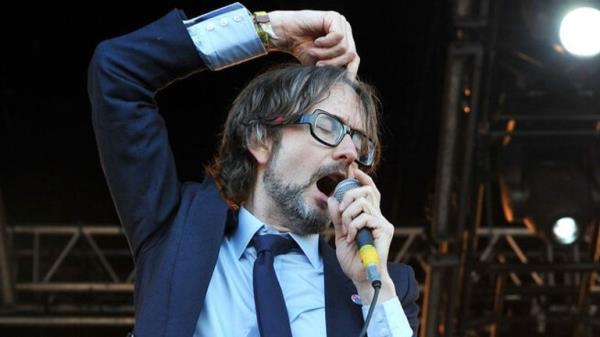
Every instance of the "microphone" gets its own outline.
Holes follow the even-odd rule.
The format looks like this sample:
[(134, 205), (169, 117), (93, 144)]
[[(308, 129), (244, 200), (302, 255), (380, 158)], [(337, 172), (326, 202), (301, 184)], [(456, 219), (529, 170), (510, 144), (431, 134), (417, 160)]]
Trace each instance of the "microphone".
[[(371, 230), (365, 227), (358, 231), (355, 240), (358, 248), (361, 261), (367, 272), (367, 276), (370, 282), (375, 286), (381, 286), (381, 277), (378, 269), (378, 265), (380, 260), (375, 247)], [(341, 202), (345, 193), (350, 190), (361, 186), (357, 179), (351, 178), (347, 178), (338, 183), (334, 191), (334, 196), (337, 201)]]

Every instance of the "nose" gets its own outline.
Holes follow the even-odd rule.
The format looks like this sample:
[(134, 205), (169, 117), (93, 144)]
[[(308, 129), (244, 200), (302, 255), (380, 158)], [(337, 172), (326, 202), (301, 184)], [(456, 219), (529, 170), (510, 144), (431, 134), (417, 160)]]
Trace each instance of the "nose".
[(356, 148), (350, 136), (351, 135), (345, 135), (340, 144), (337, 145), (334, 149), (334, 160), (340, 160), (344, 162), (348, 165), (350, 165), (357, 159), (358, 155)]

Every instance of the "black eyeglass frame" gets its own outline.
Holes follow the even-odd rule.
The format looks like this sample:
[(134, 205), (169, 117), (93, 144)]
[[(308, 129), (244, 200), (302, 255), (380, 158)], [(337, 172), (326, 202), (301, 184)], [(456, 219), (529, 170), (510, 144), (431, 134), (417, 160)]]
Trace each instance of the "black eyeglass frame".
[[(349, 135), (357, 151), (358, 156), (357, 157), (356, 162), (366, 167), (372, 166), (374, 162), (376, 149), (374, 142), (364, 133), (360, 130), (354, 129), (345, 124), (339, 117), (321, 109), (316, 109), (311, 113), (301, 114), (294, 122), (283, 124), (285, 125), (308, 124), (310, 127), (310, 132), (314, 139), (327, 146), (334, 147), (340, 144), (345, 136), (345, 135)], [(335, 143), (331, 143), (324, 140), (317, 135), (314, 129), (316, 126), (316, 120), (321, 115), (326, 115), (339, 123), (342, 127), (343, 132), (340, 132)], [(360, 160), (361, 156), (359, 150), (354, 142), (353, 137), (356, 133), (367, 140), (367, 161)]]

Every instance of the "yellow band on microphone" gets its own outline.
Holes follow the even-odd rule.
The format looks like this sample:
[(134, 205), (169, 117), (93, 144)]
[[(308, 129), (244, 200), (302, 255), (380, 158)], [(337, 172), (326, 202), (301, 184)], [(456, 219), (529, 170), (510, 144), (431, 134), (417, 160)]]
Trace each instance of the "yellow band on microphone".
[(374, 246), (372, 245), (363, 245), (359, 250), (359, 255), (363, 264), (365, 267), (371, 265), (378, 265), (379, 263), (379, 259), (378, 254)]

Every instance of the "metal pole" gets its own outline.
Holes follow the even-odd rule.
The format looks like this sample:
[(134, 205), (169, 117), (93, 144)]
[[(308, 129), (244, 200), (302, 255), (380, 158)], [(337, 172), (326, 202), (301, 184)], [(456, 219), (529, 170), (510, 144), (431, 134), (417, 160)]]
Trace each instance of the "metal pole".
[[(471, 111), (467, 117), (464, 147), (464, 156), (462, 162), (463, 166), (460, 178), (460, 183), (458, 213), (456, 220), (456, 227), (455, 231), (457, 239), (457, 253), (461, 260), (460, 267), (461, 270), (455, 270), (451, 282), (451, 286), (455, 291), (452, 296), (449, 296), (447, 319), (447, 336), (454, 336), (455, 321), (457, 302), (459, 295), (463, 290), (459, 279), (460, 272), (464, 270), (468, 252), (463, 241), (466, 223), (474, 223), (471, 215), (472, 209), (471, 204), (474, 184), (472, 174), (474, 167), (473, 161), (475, 145), (477, 141), (476, 128), (478, 119), (480, 83), (483, 51), (477, 44), (463, 51), (471, 58), (471, 90), (472, 94), (471, 107)], [(469, 234), (475, 234), (474, 230)]]
[(132, 326), (134, 323), (134, 318), (130, 317), (0, 317), (0, 326)]
[(494, 321), (490, 328), (490, 337), (495, 337), (499, 336), (499, 329), (501, 322), (502, 314), (504, 303), (503, 292), (504, 286), (506, 282), (506, 274), (496, 276), (496, 284), (494, 298)]
[(450, 213), (452, 194), (452, 178), (454, 175), (455, 158), (458, 127), (458, 116), (457, 109), (459, 101), (461, 77), (463, 72), (464, 64), (464, 59), (455, 56), (452, 50), (452, 45), (448, 54), (448, 62), (444, 94), (443, 113), (442, 112), (441, 132), (436, 179), (436, 188), (434, 204), (434, 215), (432, 227), (432, 238), (437, 242), (454, 237), (455, 233), (451, 233), (449, 226)]
[(442, 316), (444, 305), (442, 301), (444, 297), (444, 292), (447, 275), (457, 268), (458, 260), (455, 256), (440, 255), (430, 257), (427, 269), (423, 306), (422, 318), (421, 323), (422, 327), (419, 336), (422, 337), (435, 337), (441, 335), (445, 335), (446, 326)]
[(90, 282), (70, 283), (66, 282), (56, 283), (36, 283), (16, 283), (16, 289), (20, 291), (41, 292), (55, 293), (58, 292), (128, 292), (133, 292), (134, 287), (133, 283), (110, 283)]
[[(578, 296), (576, 312), (578, 316), (583, 316), (589, 304), (589, 298), (591, 281), (593, 273), (588, 271), (583, 273), (583, 276), (580, 282), (580, 286)], [(600, 230), (599, 228), (600, 224), (594, 221), (593, 226), (593, 231), (595, 240), (594, 243), (591, 247), (588, 257), (593, 263), (597, 263), (596, 258), (598, 255), (600, 247)], [(575, 336), (588, 336), (586, 333), (586, 327), (583, 321), (578, 319), (575, 324), (573, 332)]]
[(477, 200), (476, 215), (469, 229), (469, 233), (467, 239), (467, 247), (462, 258), (463, 262), (462, 265), (461, 284), (460, 315), (460, 319), (457, 323), (458, 336), (462, 336), (466, 335), (466, 331), (464, 322), (469, 315), (469, 311), (471, 303), (472, 290), (471, 275), (476, 257), (476, 250), (478, 237), (476, 232), (481, 225), (484, 209), (484, 199), (486, 195), (485, 184), (480, 184)]
[(7, 233), (6, 229), (7, 225), (3, 200), (1, 190), (0, 191), (0, 283), (2, 294), (2, 303), (5, 307), (15, 303), (15, 295), (13, 286), (12, 267), (9, 256), (9, 250)]

